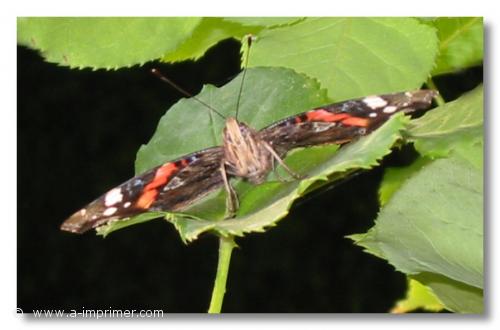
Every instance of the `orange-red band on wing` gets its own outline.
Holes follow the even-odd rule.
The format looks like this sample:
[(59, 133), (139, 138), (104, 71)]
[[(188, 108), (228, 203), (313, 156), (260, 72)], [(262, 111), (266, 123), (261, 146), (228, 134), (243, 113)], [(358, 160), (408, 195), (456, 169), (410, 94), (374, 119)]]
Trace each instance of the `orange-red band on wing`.
[(138, 200), (136, 204), (136, 207), (144, 209), (148, 209), (151, 205), (156, 199), (158, 192), (157, 190), (153, 189), (154, 190), (149, 190), (144, 192)]
[(178, 168), (175, 163), (167, 163), (162, 166), (156, 171), (155, 176), (151, 182), (143, 189), (146, 190), (150, 190), (166, 184), (169, 178), (172, 174), (178, 170)]
[(370, 120), (366, 118), (354, 117), (350, 117), (343, 120), (342, 119), (342, 124), (349, 126), (368, 127), (370, 123)]
[(309, 121), (317, 121), (330, 122), (334, 122), (342, 120), (346, 118), (351, 117), (347, 114), (343, 113), (332, 113), (323, 109), (319, 109), (317, 110), (311, 111), (306, 113), (308, 122)]
[(345, 125), (350, 126), (368, 127), (370, 123), (370, 120), (366, 118), (354, 117), (346, 113), (333, 113), (323, 109), (320, 109), (312, 111), (306, 113), (307, 121), (311, 121), (334, 122), (340, 122)]
[(166, 184), (171, 176), (178, 170), (178, 166), (174, 163), (166, 163), (157, 170), (153, 179), (150, 183), (145, 186), (142, 194), (139, 198), (136, 204), (137, 208), (148, 209), (155, 200), (158, 193), (157, 188)]

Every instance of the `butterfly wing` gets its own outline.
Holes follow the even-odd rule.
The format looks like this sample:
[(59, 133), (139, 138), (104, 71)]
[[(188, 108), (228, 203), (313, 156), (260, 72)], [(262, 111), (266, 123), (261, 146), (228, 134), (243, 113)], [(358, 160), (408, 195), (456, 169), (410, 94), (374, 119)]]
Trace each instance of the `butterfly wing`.
[(429, 107), (437, 92), (430, 90), (418, 90), (416, 91), (365, 97), (324, 106), (293, 116), (284, 119), (265, 128), (260, 131), (261, 137), (271, 145), (281, 157), (293, 148), (330, 143), (342, 144), (350, 141), (359, 136), (366, 135), (380, 126), (396, 113), (401, 111), (408, 113)]
[(74, 214), (61, 225), (61, 230), (77, 233), (81, 233), (114, 220), (125, 218), (149, 211), (172, 211), (184, 208), (210, 192), (222, 186), (223, 183), (219, 168), (222, 159), (223, 151), (219, 146), (203, 150), (163, 164), (145, 172), (112, 189)]

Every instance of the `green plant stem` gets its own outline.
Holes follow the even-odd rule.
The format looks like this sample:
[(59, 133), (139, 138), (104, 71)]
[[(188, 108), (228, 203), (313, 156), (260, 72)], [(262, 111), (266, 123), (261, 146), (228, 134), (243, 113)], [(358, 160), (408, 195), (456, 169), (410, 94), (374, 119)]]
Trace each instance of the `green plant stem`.
[[(426, 83), (428, 87), (434, 90), (438, 91), (437, 87), (434, 83), (432, 79), (432, 77), (429, 77)], [(439, 107), (445, 104), (446, 103), (442, 96), (440, 94), (436, 97), (436, 101)]]
[(217, 271), (213, 289), (212, 296), (208, 313), (220, 313), (226, 288), (226, 285), (232, 251), (236, 245), (232, 236), (224, 237), (221, 236), (219, 239), (219, 253)]

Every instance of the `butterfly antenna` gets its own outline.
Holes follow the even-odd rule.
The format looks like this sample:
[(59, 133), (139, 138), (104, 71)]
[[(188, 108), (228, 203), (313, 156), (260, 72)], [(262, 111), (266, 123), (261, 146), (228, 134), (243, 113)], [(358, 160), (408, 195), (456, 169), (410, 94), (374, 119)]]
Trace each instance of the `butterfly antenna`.
[(154, 68), (150, 71), (161, 80), (167, 83), (179, 92), (186, 96), (195, 100), (201, 104), (205, 106), (223, 119), (225, 120), (226, 118), (225, 116), (202, 100), (191, 94), (179, 86), (162, 74), (156, 69)]
[(247, 39), (247, 44), (248, 48), (247, 53), (245, 59), (244, 68), (241, 82), (237, 100), (235, 117), (237, 120), (238, 116), (239, 108), (241, 96), (242, 95), (243, 87), (247, 70), (249, 57), (253, 37), (253, 35), (248, 35), (246, 39)]

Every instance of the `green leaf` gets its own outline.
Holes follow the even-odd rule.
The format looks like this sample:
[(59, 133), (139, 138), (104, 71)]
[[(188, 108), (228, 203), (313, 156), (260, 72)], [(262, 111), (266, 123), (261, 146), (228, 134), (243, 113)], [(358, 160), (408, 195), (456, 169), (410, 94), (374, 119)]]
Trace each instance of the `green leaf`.
[[(450, 280), (446, 283), (457, 282), (480, 289), (483, 287), (483, 200), (482, 171), (465, 158), (453, 152), (449, 158), (435, 160), (403, 183), (400, 188), (381, 211), (374, 227), (364, 234), (351, 235), (352, 239), (369, 252), (387, 260), (399, 270), (407, 274), (432, 273)], [(435, 292), (448, 309), (452, 309), (439, 293)]]
[[(417, 150), (428, 157), (451, 157), (434, 163), (427, 157), (422, 157), (408, 167), (387, 170), (380, 191), (381, 202), (388, 205), (381, 211), (376, 226), (366, 234), (351, 236), (369, 252), (387, 260), (396, 267), (432, 290), (449, 310), (465, 313), (479, 313), (483, 311), (482, 296), (482, 171), (483, 166), (482, 123), (482, 86), (473, 91), (452, 102), (431, 111), (421, 118), (411, 121), (410, 129), (406, 132), (415, 143)], [(398, 307), (403, 310), (416, 303), (411, 298)]]
[(190, 37), (185, 40), (176, 50), (168, 53), (162, 58), (162, 61), (169, 62), (174, 62), (192, 59), (196, 60), (202, 56), (208, 49), (216, 44), (220, 41), (230, 38), (241, 39), (248, 34), (256, 34), (264, 28), (257, 22), (250, 26), (239, 23), (235, 21), (219, 18), (203, 18)]
[(418, 281), (431, 290), (439, 299), (447, 309), (454, 312), (467, 313), (473, 313), (477, 314), (482, 313), (484, 309), (483, 304), (483, 290), (479, 288), (449, 278), (439, 274), (425, 272), (420, 274), (411, 276), (411, 278)]
[(481, 63), (483, 59), (483, 19), (480, 17), (453, 17), (451, 18), (440, 18), (430, 21), (430, 24), (437, 29), (439, 40), (439, 55), (437, 58), (437, 63), (432, 74), (436, 75), (455, 71), (467, 68)]
[(392, 196), (402, 185), (405, 181), (413, 175), (418, 173), (421, 169), (431, 161), (429, 158), (424, 157), (420, 157), (410, 165), (405, 167), (397, 167), (387, 168), (384, 173), (384, 175), (379, 191), (379, 198), (381, 206), (385, 206)]
[(483, 87), (481, 86), (455, 100), (426, 113), (426, 115), (411, 122), (411, 126), (407, 133), (410, 140), (415, 142), (415, 147), (421, 154), (432, 157), (440, 157), (448, 155), (453, 150), (459, 148), (466, 148), (482, 142), (483, 132)]
[(124, 18), (114, 17), (59, 18), (54, 17), (50, 18), (19, 18), (17, 22), (19, 43), (41, 51), (42, 55), (47, 61), (57, 63), (61, 65), (80, 68), (90, 67), (96, 69), (102, 68), (113, 69), (140, 64), (159, 58), (170, 52), (176, 50), (183, 41), (189, 38), (200, 21), (200, 18), (152, 18)]
[(328, 89), (330, 97), (335, 100), (342, 100), (366, 95), (414, 89), (419, 87), (426, 80), (434, 65), (434, 59), (437, 53), (438, 40), (434, 29), (414, 19), (408, 18), (308, 18), (293, 25), (270, 30), (264, 30), (257, 35), (257, 39), (253, 44), (248, 66), (278, 66), (287, 67), (316, 78), (321, 82), (322, 86)]
[(393, 313), (404, 313), (412, 311), (420, 308), (426, 310), (435, 312), (439, 311), (443, 309), (443, 304), (439, 300), (428, 287), (422, 284), (418, 281), (409, 277), (408, 281), (408, 285), (407, 296), (402, 300), (398, 301), (395, 307), (390, 311)]
[[(221, 191), (213, 193), (181, 214), (166, 213), (167, 219), (174, 224), (185, 241), (193, 240), (205, 231), (214, 231), (221, 235), (243, 235), (249, 232), (260, 232), (273, 225), (286, 214), (293, 201), (297, 198), (329, 180), (341, 178), (360, 168), (369, 168), (377, 164), (377, 161), (389, 152), (391, 147), (400, 136), (399, 132), (408, 123), (408, 118), (398, 115), (375, 132), (337, 151), (338, 147), (333, 145), (296, 150), (289, 155), (285, 161), (293, 170), (308, 176), (306, 180), (285, 182), (270, 181), (256, 187), (241, 181), (235, 181), (241, 204), (238, 214), (235, 219), (221, 221), (225, 213), (225, 192)], [(325, 104), (326, 100), (325, 92), (321, 90), (317, 82), (287, 69), (279, 68), (256, 68), (247, 70), (244, 92), (241, 98), (239, 119), (253, 127), (260, 129), (279, 119)], [(137, 173), (141, 172), (156, 165), (190, 152), (221, 143), (221, 133), (224, 123), (195, 100), (182, 100), (172, 107), (161, 120), (156, 133), (148, 145), (142, 147), (138, 154), (136, 165)], [(197, 97), (208, 103), (226, 115), (233, 115), (241, 79), (241, 75), (226, 86), (218, 89), (207, 85)], [(273, 180), (274, 176), (270, 175), (269, 179)], [(108, 232), (115, 229), (107, 228)]]

